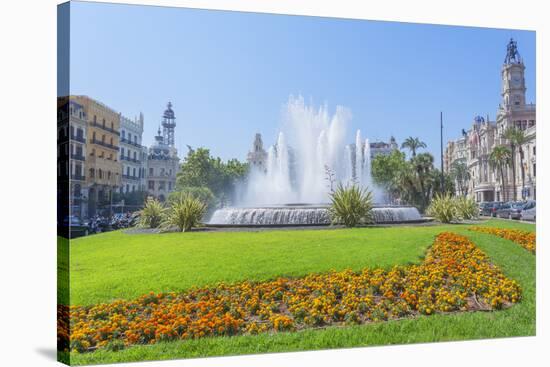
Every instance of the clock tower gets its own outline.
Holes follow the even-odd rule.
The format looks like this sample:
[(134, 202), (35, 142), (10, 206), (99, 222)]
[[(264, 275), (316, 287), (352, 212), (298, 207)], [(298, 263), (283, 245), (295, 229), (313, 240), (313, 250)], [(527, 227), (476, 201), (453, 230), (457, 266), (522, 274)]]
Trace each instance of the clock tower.
[(501, 97), (502, 95), (502, 108), (505, 110), (512, 110), (523, 107), (525, 104), (525, 97), (526, 91), (524, 73), (525, 67), (522, 59), (517, 49), (517, 43), (511, 38), (507, 47), (507, 52), (501, 72), (502, 84)]

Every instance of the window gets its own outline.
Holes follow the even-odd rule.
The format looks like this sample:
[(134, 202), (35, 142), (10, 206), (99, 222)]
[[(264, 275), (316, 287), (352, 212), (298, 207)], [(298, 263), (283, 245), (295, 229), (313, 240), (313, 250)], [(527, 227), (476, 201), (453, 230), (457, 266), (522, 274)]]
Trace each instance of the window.
[(103, 171), (100, 169), (98, 169), (98, 175), (99, 179), (102, 179), (103, 177)]
[(127, 193), (131, 190), (130, 189), (129, 187), (130, 187), (128, 183), (126, 186), (126, 191)]
[(122, 139), (125, 139), (125, 132), (123, 129), (122, 134)]
[(128, 133), (128, 141), (131, 142), (132, 138), (132, 137), (131, 133)]
[(130, 167), (127, 167), (127, 171), (126, 169), (127, 173), (127, 176), (130, 176)]
[(165, 181), (160, 181), (159, 184), (159, 190), (165, 190)]
[(168, 189), (171, 190), (172, 190), (172, 182), (168, 182)]
[(154, 175), (154, 169), (153, 168), (149, 168), (149, 175), (152, 176)]
[(102, 137), (101, 141), (103, 142), (101, 143), (105, 143), (105, 141), (106, 137), (103, 133)]
[(536, 164), (537, 163), (533, 164), (533, 176), (536, 177)]
[(105, 125), (106, 123), (105, 119), (102, 119), (102, 127), (105, 128)]
[(109, 155), (109, 160), (112, 160), (113, 159), (113, 155), (111, 152)]
[(136, 160), (137, 160), (137, 156), (135, 150), (133, 153), (133, 159)]
[(89, 176), (92, 178), (96, 177), (95, 176), (95, 171), (92, 167), (89, 171)]
[(149, 181), (148, 182), (148, 189), (150, 190), (154, 190), (154, 182), (155, 181), (151, 180)]
[(107, 177), (110, 181), (111, 177), (111, 171), (108, 171)]
[(95, 148), (93, 148), (90, 154), (90, 156), (94, 156), (95, 154)]
[(97, 117), (95, 114), (93, 117), (93, 123), (96, 124), (97, 124)]
[(92, 140), (95, 141), (96, 139), (96, 132), (94, 131), (92, 136)]
[(119, 148), (121, 149), (121, 157), (124, 157), (124, 153), (125, 151), (123, 147)]
[(136, 168), (133, 168), (133, 177), (136, 177)]

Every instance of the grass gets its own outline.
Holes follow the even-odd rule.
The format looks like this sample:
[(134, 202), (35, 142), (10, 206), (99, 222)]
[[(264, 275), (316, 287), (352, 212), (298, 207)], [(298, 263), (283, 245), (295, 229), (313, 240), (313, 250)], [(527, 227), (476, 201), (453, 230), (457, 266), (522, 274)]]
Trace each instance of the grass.
[(310, 273), (349, 268), (359, 270), (365, 267), (377, 267), (388, 268), (393, 265), (419, 262), (434, 239), (434, 230), (427, 227), (392, 227), (384, 228), (359, 229), (266, 231), (262, 232), (204, 232), (153, 234), (126, 234), (120, 231), (79, 238), (71, 242), (71, 304), (82, 305), (108, 302), (114, 299), (132, 299), (149, 292), (183, 291), (194, 286), (214, 285), (220, 282), (235, 282), (245, 280), (266, 280), (281, 276), (301, 276)]
[[(436, 234), (448, 230), (469, 236), (509, 277), (517, 280), (523, 289), (523, 300), (518, 304), (504, 311), (447, 314), (341, 328), (337, 327), (288, 333), (249, 335), (226, 338), (210, 338), (132, 347), (118, 352), (100, 351), (84, 354), (71, 353), (71, 364), (89, 364), (144, 360), (151, 360), (306, 350), (347, 347), (535, 335), (535, 256), (513, 242), (486, 234), (468, 231), (467, 226), (457, 225), (369, 228), (348, 230), (306, 231), (276, 231), (253, 233), (200, 233), (152, 235), (127, 235), (117, 232), (80, 239), (71, 244), (71, 294), (80, 296), (83, 303), (92, 303), (98, 299), (109, 300), (113, 294), (101, 289), (84, 289), (91, 286), (99, 287), (112, 281), (118, 284), (120, 275), (127, 284), (127, 290), (116, 293), (117, 297), (150, 291), (182, 290), (191, 285), (206, 285), (222, 281), (236, 281), (244, 279), (262, 280), (282, 275), (300, 275), (332, 269), (390, 266), (397, 263), (418, 262)], [(490, 219), (484, 225), (535, 231), (535, 225)], [(108, 271), (131, 263), (130, 269), (119, 269), (115, 272)], [(87, 274), (92, 277), (85, 285), (79, 284)], [(104, 251), (121, 259), (102, 256)], [(237, 257), (230, 249), (239, 251)], [(120, 290), (119, 285), (109, 290)], [(162, 252), (151, 258), (155, 251)], [(129, 251), (127, 258), (121, 255)], [(163, 280), (162, 286), (156, 282)], [(77, 263), (81, 268), (75, 269)]]

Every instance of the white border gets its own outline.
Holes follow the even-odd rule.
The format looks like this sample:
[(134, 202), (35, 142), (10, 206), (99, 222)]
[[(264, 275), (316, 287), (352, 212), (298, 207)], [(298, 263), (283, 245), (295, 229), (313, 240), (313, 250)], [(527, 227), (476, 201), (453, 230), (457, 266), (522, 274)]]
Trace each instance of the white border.
[[(55, 284), (56, 280), (55, 207), (55, 177), (56, 19), (56, 0), (15, 1), (1, 1), (0, 20), (1, 47), (0, 68), (0, 134), (2, 138), (0, 175), (0, 285), (0, 366), (31, 366), (54, 365), (55, 335)], [(548, 189), (540, 182), (547, 182), (548, 162), (541, 158), (549, 156), (544, 142), (548, 136), (545, 88), (549, 85), (548, 74), (541, 69), (548, 57), (548, 19), (544, 1), (526, 0), (458, 1), (388, 0), (384, 1), (260, 0), (196, 0), (190, 1), (142, 0), (138, 1), (115, 1), (119, 3), (142, 4), (309, 15), (490, 27), (528, 29), (537, 31), (538, 169), (538, 212), (537, 287), (537, 337), (379, 347), (323, 351), (212, 358), (149, 363), (145, 366), (304, 366), (363, 365), (386, 366), (390, 365), (453, 366), (506, 366), (539, 365), (544, 357), (548, 357), (548, 288), (548, 272), (543, 264), (548, 264), (547, 231), (543, 224), (548, 216), (540, 209), (546, 206)]]

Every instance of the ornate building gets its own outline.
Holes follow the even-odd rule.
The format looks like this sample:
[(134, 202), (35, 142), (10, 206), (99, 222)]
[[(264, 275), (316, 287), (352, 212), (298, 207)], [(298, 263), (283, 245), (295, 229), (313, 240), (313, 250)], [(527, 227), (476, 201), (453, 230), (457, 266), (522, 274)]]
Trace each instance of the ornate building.
[(262, 138), (260, 133), (256, 133), (252, 148), (252, 149), (247, 156), (247, 160), (251, 168), (254, 168), (263, 171), (266, 169), (267, 153), (264, 148)]
[[(536, 199), (536, 105), (526, 103), (525, 66), (517, 48), (517, 44), (512, 38), (508, 44), (505, 58), (501, 71), (501, 102), (498, 107), (496, 121), (490, 121), (479, 116), (475, 118), (471, 128), (467, 131), (463, 131), (462, 137), (456, 140), (448, 142), (443, 163), (447, 172), (452, 172), (453, 166), (461, 162), (466, 164), (469, 176), (467, 193), (479, 202), (530, 199)], [(494, 147), (502, 145), (510, 147), (510, 142), (503, 137), (505, 132), (509, 127), (514, 127), (522, 131), (526, 139), (524, 143), (516, 149), (513, 161), (506, 168), (503, 182), (490, 162), (489, 157)], [(514, 176), (512, 166), (517, 168)]]
[(83, 106), (76, 102), (71, 100), (69, 103), (69, 114), (70, 148), (69, 147), (70, 157), (69, 165), (70, 173), (70, 192), (71, 214), (81, 218), (87, 214), (87, 200), (88, 192), (86, 184), (85, 170), (86, 152), (86, 115)]
[(392, 136), (388, 142), (379, 141), (370, 143), (370, 147), (371, 159), (379, 155), (389, 155), (392, 151), (397, 150), (399, 149), (396, 141), (394, 137)]
[(172, 104), (169, 102), (165, 111), (162, 117), (162, 135), (160, 126), (153, 145), (149, 149), (147, 160), (147, 189), (148, 193), (162, 201), (167, 199), (169, 193), (175, 189), (176, 177), (179, 167), (179, 160), (175, 146), (175, 141), (174, 136), (176, 124), (174, 111), (172, 109)]
[(121, 121), (120, 150), (119, 158), (122, 166), (122, 175), (120, 193), (128, 193), (145, 189), (143, 182), (145, 171), (145, 162), (142, 155), (142, 137), (144, 125), (144, 120), (143, 115), (141, 112), (139, 118), (132, 120), (121, 115), (120, 120)]
[(120, 114), (102, 103), (87, 96), (75, 96), (70, 98), (83, 107), (87, 122), (86, 129), (87, 137), (85, 166), (86, 186), (88, 189), (88, 216), (92, 216), (96, 214), (100, 208), (108, 208), (109, 204), (112, 200), (113, 191), (117, 191), (121, 184), (121, 166), (118, 159), (119, 154), (120, 122)]

